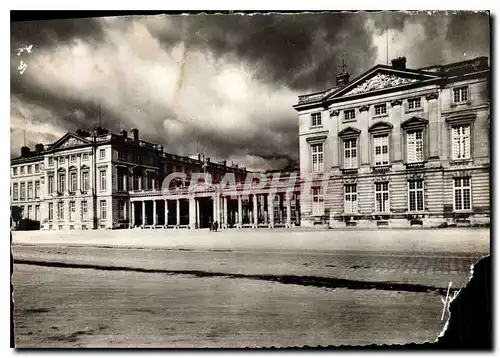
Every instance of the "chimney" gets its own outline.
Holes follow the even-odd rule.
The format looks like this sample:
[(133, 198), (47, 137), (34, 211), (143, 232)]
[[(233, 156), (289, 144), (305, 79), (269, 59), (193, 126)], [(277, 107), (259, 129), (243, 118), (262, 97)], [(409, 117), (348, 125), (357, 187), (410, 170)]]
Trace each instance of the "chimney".
[(21, 157), (27, 157), (30, 153), (30, 148), (26, 146), (22, 146), (21, 149)]
[(126, 138), (128, 134), (126, 130), (125, 129), (121, 129), (120, 134), (122, 137)]
[(37, 145), (36, 143), (35, 150), (37, 155), (38, 155), (43, 151), (44, 145), (42, 143), (38, 143)]
[(342, 73), (338, 75), (337, 75), (336, 79), (338, 88), (339, 87), (343, 87), (345, 86), (349, 83), (349, 79), (350, 75), (347, 73)]
[(226, 167), (227, 166), (227, 162), (225, 159), (223, 162), (223, 166)]
[(395, 69), (406, 69), (406, 57), (398, 57), (398, 58), (391, 60), (392, 67)]
[(133, 135), (133, 139), (135, 143), (139, 142), (139, 130), (135, 128), (130, 130)]

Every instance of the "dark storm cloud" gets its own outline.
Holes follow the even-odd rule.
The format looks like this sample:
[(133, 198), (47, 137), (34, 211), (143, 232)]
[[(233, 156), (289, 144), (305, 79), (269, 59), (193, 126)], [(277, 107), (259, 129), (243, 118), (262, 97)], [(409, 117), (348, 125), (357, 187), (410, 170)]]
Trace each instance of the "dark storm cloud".
[(275, 84), (283, 84), (293, 89), (304, 90), (325, 88), (334, 85), (335, 77), (331, 75), (338, 73), (341, 60), (346, 59), (353, 73), (358, 74), (373, 63), (376, 50), (372, 44), (371, 35), (364, 26), (366, 14), (334, 13), (322, 13), (318, 14), (259, 14), (251, 16), (233, 15), (202, 15), (186, 17), (178, 16), (173, 18), (175, 28), (183, 29), (176, 36), (159, 28), (150, 28), (151, 32), (158, 37), (165, 47), (169, 47), (183, 40), (189, 48), (206, 50), (218, 56), (234, 55), (238, 60), (244, 61), (254, 68), (258, 79)]

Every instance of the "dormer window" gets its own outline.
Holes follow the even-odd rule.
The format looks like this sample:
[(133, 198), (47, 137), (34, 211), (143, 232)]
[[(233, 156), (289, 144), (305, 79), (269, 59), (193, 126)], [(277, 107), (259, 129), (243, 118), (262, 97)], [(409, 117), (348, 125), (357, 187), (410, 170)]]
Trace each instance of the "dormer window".
[(353, 109), (349, 109), (351, 110), (345, 110), (344, 113), (344, 121), (348, 121), (355, 120), (355, 110)]
[(468, 88), (467, 86), (463, 86), (461, 87), (453, 88), (453, 103), (456, 104), (466, 103), (467, 102), (469, 98), (468, 93)]
[(311, 126), (314, 127), (318, 127), (322, 126), (322, 123), (321, 112), (319, 112), (311, 114)]
[(421, 98), (411, 98), (413, 99), (408, 99), (408, 108), (409, 110), (413, 110), (420, 109), (421, 107)]
[(385, 115), (387, 113), (387, 109), (386, 104), (379, 104), (374, 106), (374, 114), (377, 116), (381, 115)]

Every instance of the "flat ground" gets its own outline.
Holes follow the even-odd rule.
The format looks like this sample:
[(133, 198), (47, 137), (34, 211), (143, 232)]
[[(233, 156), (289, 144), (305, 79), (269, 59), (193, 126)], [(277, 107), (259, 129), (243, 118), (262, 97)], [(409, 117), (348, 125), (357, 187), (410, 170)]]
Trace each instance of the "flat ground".
[(53, 233), (13, 233), (15, 328), (16, 347), (217, 347), (331, 345), (395, 344), (434, 341), (444, 325), (441, 300), (451, 280), (455, 291), (467, 283), (471, 265), (489, 252), (489, 230), (346, 231), (301, 232), (258, 230), (227, 231), (218, 233), (152, 230), (128, 230), (124, 231)]

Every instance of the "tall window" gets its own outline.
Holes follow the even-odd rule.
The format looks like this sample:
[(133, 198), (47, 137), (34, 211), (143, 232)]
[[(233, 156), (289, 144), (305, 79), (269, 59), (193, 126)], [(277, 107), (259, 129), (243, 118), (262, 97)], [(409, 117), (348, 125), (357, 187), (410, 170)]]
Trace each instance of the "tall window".
[(105, 157), (105, 149), (100, 149), (99, 153), (99, 157), (100, 159), (104, 159)]
[(17, 167), (14, 167), (13, 170), (13, 175), (16, 176), (18, 172), (17, 169)]
[(125, 200), (121, 199), (120, 198), (119, 205), (119, 219), (122, 220), (126, 218), (126, 204)]
[(58, 218), (59, 220), (63, 220), (64, 218), (64, 204), (61, 200), (61, 202), (58, 202)]
[(344, 113), (344, 120), (346, 121), (350, 120), (354, 120), (355, 118), (355, 110), (353, 109), (349, 109), (351, 110), (345, 110)]
[(53, 210), (53, 203), (49, 203), (48, 206), (48, 218), (49, 220), (53, 220), (54, 219)]
[(16, 202), (19, 198), (19, 188), (18, 183), (14, 183), (13, 186), (13, 200), (16, 200)]
[(38, 199), (40, 196), (40, 181), (35, 181), (35, 188), (34, 195), (35, 199)]
[(319, 113), (315, 113), (311, 114), (311, 126), (313, 127), (317, 127), (322, 125), (322, 123), (321, 112), (317, 112)]
[(77, 173), (75, 172), (70, 172), (70, 191), (72, 192), (76, 192), (77, 188)]
[(101, 200), (100, 203), (100, 219), (106, 219), (106, 213), (107, 215), (106, 208), (106, 202), (105, 200)]
[(27, 174), (32, 174), (32, 167), (33, 166), (29, 165), (27, 167)]
[(313, 215), (323, 215), (324, 213), (324, 201), (323, 194), (320, 187), (313, 187), (312, 190), (312, 211)]
[(104, 169), (105, 170), (100, 170), (100, 190), (106, 190), (107, 171)]
[(317, 144), (312, 144), (311, 146), (312, 160), (312, 168), (313, 172), (321, 172), (324, 170), (323, 143), (319, 143)]
[(27, 212), (27, 217), (28, 219), (32, 219), (32, 209), (33, 209), (31, 205), (29, 205), (27, 209), (28, 209)]
[(374, 106), (374, 111), (375, 115), (382, 115), (387, 113), (387, 109), (386, 104), (379, 104)]
[(85, 171), (83, 171), (82, 174), (82, 183), (81, 187), (83, 191), (88, 191), (89, 189), (89, 172)]
[(83, 220), (87, 219), (88, 208), (87, 205), (87, 201), (81, 201), (81, 219)]
[(27, 189), (27, 197), (28, 199), (32, 199), (33, 197), (33, 182), (28, 182)]
[(457, 126), (452, 127), (452, 159), (466, 159), (470, 158), (470, 124), (463, 125)]
[(418, 211), (424, 211), (424, 193), (423, 180), (412, 180), (408, 182), (408, 188), (409, 206), (408, 210), (411, 212)]
[(39, 173), (40, 169), (40, 165), (39, 164), (35, 164), (35, 173)]
[(471, 187), (470, 178), (454, 178), (454, 211), (471, 210)]
[(346, 139), (348, 140), (344, 140), (344, 167), (347, 169), (357, 168), (357, 139)]
[(69, 220), (71, 221), (75, 220), (75, 215), (76, 209), (74, 200), (69, 203)]
[(411, 99), (408, 99), (408, 109), (412, 110), (413, 109), (417, 109), (421, 108), (421, 98), (415, 98)]
[(385, 165), (389, 165), (389, 136), (387, 135), (379, 135), (374, 137), (375, 166)]
[(389, 211), (389, 195), (388, 182), (383, 182), (381, 183), (376, 183), (375, 186), (375, 196), (376, 212), (384, 213)]
[(423, 161), (423, 130), (417, 130), (415, 131), (409, 131), (407, 134), (407, 163), (419, 163)]
[(21, 166), (20, 169), (20, 174), (23, 175), (24, 175), (25, 171), (25, 167), (23, 166)]
[(348, 184), (344, 186), (345, 197), (345, 201), (344, 203), (345, 207), (344, 209), (346, 213), (354, 213), (358, 212), (357, 188), (357, 184)]
[(48, 194), (52, 194), (54, 191), (54, 175), (49, 175), (48, 178)]
[(51, 167), (54, 165), (54, 161), (53, 157), (49, 157), (48, 160), (48, 166)]
[(58, 178), (58, 191), (59, 193), (63, 193), (65, 192), (65, 188), (66, 176), (64, 173), (59, 173)]
[(453, 91), (453, 102), (456, 103), (463, 103), (468, 101), (468, 90), (467, 86), (463, 86), (463, 87), (454, 88)]
[(34, 219), (38, 221), (40, 221), (40, 205), (35, 205), (35, 217)]
[(22, 182), (20, 186), (20, 200), (25, 200), (26, 196), (26, 186), (25, 182)]

